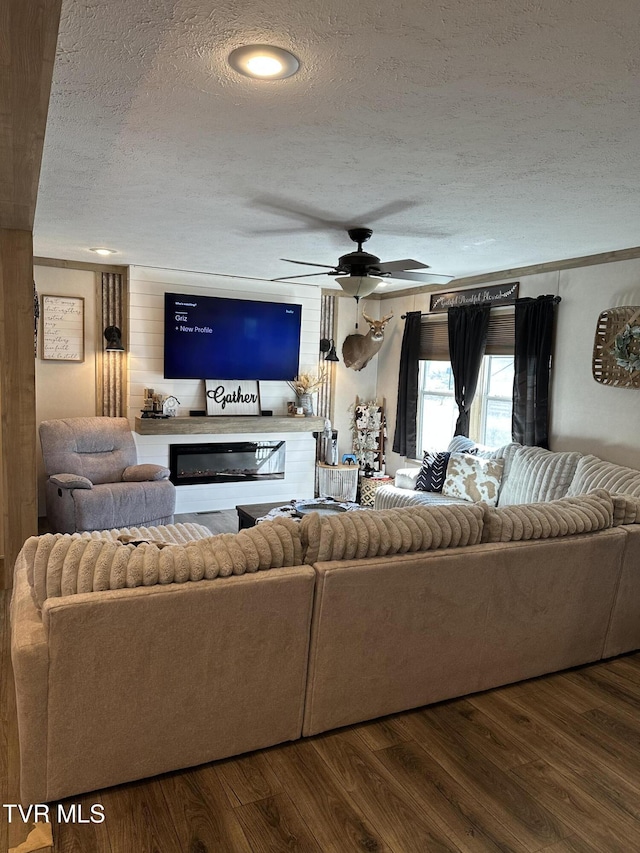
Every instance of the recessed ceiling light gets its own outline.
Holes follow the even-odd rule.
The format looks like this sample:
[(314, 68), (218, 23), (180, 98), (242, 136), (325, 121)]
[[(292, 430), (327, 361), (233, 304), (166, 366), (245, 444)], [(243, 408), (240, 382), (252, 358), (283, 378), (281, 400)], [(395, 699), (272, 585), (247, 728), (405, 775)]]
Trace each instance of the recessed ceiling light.
[(229, 63), (233, 69), (246, 76), (262, 79), (282, 79), (291, 76), (296, 73), (299, 67), (299, 61), (293, 54), (281, 48), (267, 45), (248, 45), (234, 49), (228, 57)]
[(94, 248), (90, 248), (90, 251), (94, 252), (102, 256), (106, 256), (116, 254), (116, 250), (112, 250), (107, 248), (101, 247), (96, 247)]

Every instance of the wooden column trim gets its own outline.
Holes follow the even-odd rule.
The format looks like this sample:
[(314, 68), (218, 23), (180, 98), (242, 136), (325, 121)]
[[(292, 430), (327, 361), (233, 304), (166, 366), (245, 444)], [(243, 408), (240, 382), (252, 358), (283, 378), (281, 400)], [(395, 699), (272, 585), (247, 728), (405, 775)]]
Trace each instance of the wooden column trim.
[(37, 493), (34, 336), (32, 233), (27, 230), (0, 229), (0, 397), (3, 406), (0, 422), (2, 457), (2, 488), (3, 498), (2, 519), (5, 556), (2, 587), (9, 588), (12, 584), (12, 573), (15, 559), (28, 536), (37, 534)]

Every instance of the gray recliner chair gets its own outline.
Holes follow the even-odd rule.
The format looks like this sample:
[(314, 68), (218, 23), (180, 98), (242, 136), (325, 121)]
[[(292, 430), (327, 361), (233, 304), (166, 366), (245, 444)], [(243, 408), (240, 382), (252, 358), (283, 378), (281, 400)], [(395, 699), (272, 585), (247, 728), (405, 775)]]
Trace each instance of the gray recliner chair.
[(172, 524), (175, 505), (175, 487), (168, 479), (170, 470), (158, 465), (138, 465), (136, 447), (127, 418), (80, 417), (42, 421), (39, 431), (45, 469), (48, 478), (45, 486), (47, 518), (52, 532), (69, 533), (137, 526)]

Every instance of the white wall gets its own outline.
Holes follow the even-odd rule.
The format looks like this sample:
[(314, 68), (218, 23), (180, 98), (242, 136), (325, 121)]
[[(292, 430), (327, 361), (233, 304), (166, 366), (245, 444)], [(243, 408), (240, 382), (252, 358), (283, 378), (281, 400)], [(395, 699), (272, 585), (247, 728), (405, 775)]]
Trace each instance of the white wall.
[[(361, 299), (358, 307), (354, 297), (339, 296), (336, 300), (335, 318), (336, 328), (335, 345), (340, 361), (335, 364), (335, 391), (333, 401), (333, 415), (332, 420), (333, 428), (338, 430), (338, 445), (339, 459), (343, 454), (352, 452), (351, 415), (348, 408), (355, 403), (356, 397), (361, 401), (376, 399), (378, 356), (375, 356), (363, 370), (357, 371), (345, 367), (342, 355), (342, 345), (347, 336), (354, 333), (365, 334), (369, 331), (368, 325), (362, 317), (362, 310), (373, 318), (378, 319), (381, 301)], [(358, 318), (359, 329), (355, 328), (356, 314)]]
[[(143, 407), (143, 388), (153, 387), (156, 392), (176, 396), (180, 403), (179, 416), (188, 416), (191, 409), (205, 409), (204, 380), (168, 380), (163, 378), (164, 292), (170, 292), (296, 303), (302, 306), (301, 346), (299, 371), (318, 373), (321, 292), (319, 287), (282, 282), (271, 283), (260, 280), (228, 278), (197, 273), (132, 267), (130, 271), (129, 326), (129, 416), (131, 423)], [(179, 486), (176, 509), (178, 513), (228, 508), (240, 503), (264, 502), (313, 497), (315, 445), (310, 433), (265, 434), (265, 438), (287, 441), (287, 464), (285, 480), (268, 481), (258, 487), (253, 484)], [(176, 437), (170, 442), (164, 437), (135, 436), (141, 461), (168, 465), (168, 443), (252, 440), (252, 435), (244, 434), (213, 437), (209, 435)], [(293, 395), (286, 382), (260, 382), (261, 408), (272, 410), (274, 416), (286, 416), (286, 405)]]
[(640, 389), (608, 387), (597, 382), (592, 377), (591, 364), (597, 318), (604, 309), (626, 305), (640, 306), (640, 259), (561, 272), (559, 292), (563, 300), (559, 306), (556, 340), (556, 355), (552, 401), (551, 446), (559, 450), (574, 449), (587, 453), (591, 453), (618, 464), (640, 467)]
[[(640, 466), (640, 390), (613, 388), (601, 385), (593, 379), (591, 369), (593, 343), (598, 315), (607, 308), (625, 305), (640, 305), (640, 259), (507, 279), (520, 281), (520, 296), (534, 297), (545, 293), (559, 295), (562, 299), (557, 309), (557, 323), (551, 394), (550, 447), (555, 450), (574, 449), (593, 454), (616, 463), (636, 467)], [(385, 344), (378, 358), (378, 395), (383, 393), (387, 398), (389, 440), (386, 467), (392, 472), (405, 463), (405, 458), (391, 452), (395, 422), (398, 370), (404, 321), (388, 327)], [(381, 310), (386, 313), (393, 309), (396, 318), (411, 310), (428, 311), (429, 293), (381, 301)]]
[[(96, 273), (91, 271), (38, 266), (33, 268), (38, 295), (56, 295), (84, 297), (85, 336), (84, 362), (43, 361), (41, 357), (42, 345), (40, 328), (38, 338), (38, 354), (36, 360), (36, 418), (38, 426), (42, 420), (69, 417), (94, 416), (96, 412), (96, 340), (101, 347), (101, 330), (96, 330)], [(45, 515), (44, 496), (44, 483), (45, 479), (39, 440), (37, 442), (39, 503), (39, 515)]]

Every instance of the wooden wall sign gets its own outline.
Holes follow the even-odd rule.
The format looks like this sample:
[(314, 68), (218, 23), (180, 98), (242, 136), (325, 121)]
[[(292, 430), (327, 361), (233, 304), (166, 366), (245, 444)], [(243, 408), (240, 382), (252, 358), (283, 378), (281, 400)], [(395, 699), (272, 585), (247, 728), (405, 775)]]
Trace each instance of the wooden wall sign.
[(84, 297), (77, 297), (46, 295), (42, 295), (42, 308), (41, 312), (42, 328), (42, 342), (41, 359), (48, 360), (80, 362), (84, 361)]
[(207, 416), (237, 416), (246, 415), (251, 416), (260, 415), (260, 405), (259, 386), (257, 381), (233, 380), (205, 380), (205, 388), (207, 411)]
[(450, 307), (479, 304), (489, 304), (497, 306), (514, 304), (518, 296), (519, 282), (512, 282), (507, 284), (493, 285), (477, 288), (450, 291), (445, 293), (430, 294), (429, 313), (445, 312)]

